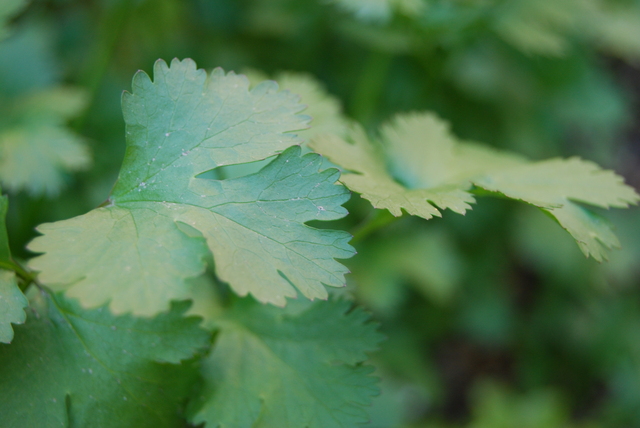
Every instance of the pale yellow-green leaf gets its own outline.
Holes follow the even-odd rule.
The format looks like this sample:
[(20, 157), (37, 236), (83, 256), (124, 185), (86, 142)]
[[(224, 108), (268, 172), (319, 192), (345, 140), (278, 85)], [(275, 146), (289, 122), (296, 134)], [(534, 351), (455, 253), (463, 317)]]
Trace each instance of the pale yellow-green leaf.
[[(310, 299), (327, 298), (326, 286), (343, 287), (346, 268), (334, 259), (350, 257), (354, 251), (348, 244), (351, 235), (346, 232), (308, 227), (306, 223), (313, 220), (334, 220), (348, 214), (341, 205), (350, 197), (344, 186), (335, 184), (340, 172), (335, 169), (321, 170), (322, 158), (312, 153), (301, 156), (295, 131), (306, 128), (309, 116), (296, 114), (303, 109), (298, 97), (267, 80), (251, 89), (246, 77), (216, 69), (210, 74), (198, 69), (192, 60), (173, 60), (170, 66), (159, 60), (154, 69), (154, 81), (142, 71), (134, 76), (133, 91), (123, 95), (123, 110), (127, 127), (127, 149), (119, 177), (106, 206), (70, 220), (39, 226), (41, 234), (28, 247), (43, 254), (31, 260), (31, 268), (40, 271), (40, 280), (57, 290), (64, 290), (87, 306), (97, 306), (110, 300), (113, 311), (152, 315), (168, 308), (171, 300), (189, 297), (191, 279), (204, 271), (204, 261), (212, 255), (217, 276), (241, 296), (251, 294), (261, 301), (283, 306), (287, 297), (295, 297), (299, 292)], [(262, 160), (280, 154), (266, 166), (251, 175), (221, 180), (201, 176), (219, 167)]]
[(11, 324), (21, 324), (25, 322), (26, 318), (26, 314), (24, 310), (28, 305), (28, 301), (18, 286), (13, 272), (7, 271), (0, 269), (0, 343), (9, 343), (12, 341), (14, 334)]
[(401, 215), (402, 211), (428, 219), (440, 215), (436, 207), (464, 213), (475, 200), (470, 191), (480, 189), (529, 203), (547, 211), (574, 237), (583, 252), (599, 261), (606, 258), (606, 249), (618, 246), (617, 239), (604, 221), (575, 203), (582, 203), (607, 208), (612, 207), (623, 208), (640, 201), (640, 196), (615, 173), (600, 169), (596, 164), (576, 158), (529, 162), (521, 157), (472, 143), (462, 143), (449, 133), (448, 125), (430, 113), (412, 113), (399, 115), (381, 129), (382, 144), (370, 141), (361, 129), (355, 128), (347, 140), (333, 135), (322, 135), (312, 140), (311, 147), (345, 169), (341, 182), (371, 202), (374, 207), (388, 210), (395, 216)]
[[(323, 133), (333, 133), (339, 135), (346, 135), (348, 123), (343, 114), (340, 101), (335, 97), (329, 94), (320, 82), (310, 74), (298, 72), (281, 72), (272, 77), (281, 88), (299, 96), (302, 103), (306, 106), (304, 113), (311, 117), (311, 127), (298, 132), (298, 136), (306, 140)], [(269, 76), (257, 70), (250, 69), (243, 72), (249, 79), (253, 86), (269, 78)]]

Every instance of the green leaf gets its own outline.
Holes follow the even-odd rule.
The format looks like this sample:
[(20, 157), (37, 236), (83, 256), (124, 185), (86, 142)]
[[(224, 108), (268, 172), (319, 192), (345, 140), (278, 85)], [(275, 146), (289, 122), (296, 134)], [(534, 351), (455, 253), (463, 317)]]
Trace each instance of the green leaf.
[(20, 324), (24, 323), (26, 316), (24, 309), (28, 306), (28, 301), (18, 286), (14, 272), (3, 270), (3, 268), (12, 268), (13, 264), (11, 257), (6, 226), (6, 215), (8, 208), (8, 198), (0, 194), (0, 343), (10, 343), (13, 338), (14, 334), (11, 324)]
[(26, 316), (24, 309), (28, 306), (28, 301), (18, 286), (13, 272), (7, 271), (0, 269), (0, 343), (10, 343), (14, 337), (14, 333), (11, 324), (21, 324), (25, 322)]
[(168, 307), (170, 300), (188, 297), (191, 290), (185, 279), (202, 274), (209, 250), (213, 253), (217, 275), (240, 295), (251, 294), (263, 302), (284, 305), (287, 297), (296, 297), (296, 289), (310, 299), (328, 297), (324, 285), (342, 287), (347, 269), (333, 259), (350, 257), (354, 251), (348, 244), (351, 235), (340, 231), (312, 229), (303, 223), (313, 220), (334, 220), (347, 214), (341, 206), (350, 196), (343, 186), (334, 184), (340, 174), (335, 168), (319, 172), (321, 157), (315, 154), (300, 155), (299, 146), (291, 147), (260, 171), (248, 176), (225, 180), (198, 178), (201, 174), (218, 166), (253, 161), (274, 155), (298, 141), (289, 131), (304, 128), (308, 117), (295, 115), (301, 109), (296, 96), (284, 91), (278, 92), (275, 82), (264, 82), (249, 92), (247, 78), (215, 69), (209, 77), (190, 60), (173, 61), (170, 68), (162, 61), (156, 62), (154, 83), (141, 71), (134, 79), (134, 92), (123, 97), (128, 146), (123, 166), (108, 205), (73, 219), (39, 226), (38, 230), (44, 234), (29, 245), (31, 251), (46, 253), (32, 260), (31, 267), (40, 272), (40, 280), (57, 290), (65, 290), (86, 305), (93, 306), (110, 301), (112, 311), (151, 315)]
[(577, 202), (603, 207), (627, 207), (640, 201), (640, 197), (634, 189), (624, 184), (623, 179), (612, 172), (602, 170), (593, 163), (575, 158), (566, 160), (558, 159), (531, 163), (520, 157), (478, 145), (458, 142), (443, 122), (430, 113), (398, 115), (390, 124), (383, 127), (381, 133), (384, 144), (377, 145), (369, 140), (361, 129), (355, 128), (347, 141), (332, 135), (322, 135), (311, 142), (311, 147), (345, 169), (340, 181), (372, 203), (375, 208), (387, 209), (395, 216), (400, 216), (403, 210), (426, 219), (441, 215), (437, 208), (451, 210), (463, 214), (475, 200), (470, 192), (475, 187), (537, 206), (553, 216), (576, 240), (584, 254), (599, 261), (607, 257), (605, 249), (617, 246), (618, 241), (603, 220), (575, 204)]
[(468, 191), (473, 185), (468, 178), (494, 167), (519, 163), (518, 157), (500, 154), (493, 150), (470, 144), (458, 146), (444, 124), (432, 114), (410, 114), (398, 116), (394, 121), (382, 128), (386, 146), (369, 141), (362, 128), (355, 127), (346, 141), (334, 135), (323, 135), (312, 140), (309, 146), (346, 170), (339, 181), (372, 203), (375, 208), (387, 209), (395, 216), (400, 216), (403, 208), (407, 213), (428, 219), (441, 215), (439, 209), (450, 209), (461, 214), (471, 208), (469, 204), (476, 201)]
[[(300, 131), (298, 135), (305, 140), (324, 133), (333, 133), (341, 136), (346, 134), (348, 124), (342, 112), (342, 107), (339, 99), (329, 94), (320, 82), (310, 74), (306, 73), (286, 72), (280, 72), (273, 77), (280, 87), (300, 96), (302, 102), (307, 106), (304, 112), (312, 118), (311, 128)], [(244, 72), (253, 86), (269, 78), (266, 74), (255, 70), (249, 70)]]
[(625, 185), (623, 179), (611, 171), (601, 170), (596, 164), (576, 158), (566, 159), (555, 159), (523, 165), (516, 168), (508, 168), (487, 174), (474, 180), (474, 184), (486, 190), (498, 192), (510, 198), (525, 201), (542, 209), (553, 216), (559, 223), (577, 242), (584, 254), (600, 261), (607, 258), (607, 249), (619, 246), (619, 242), (606, 220), (579, 206), (574, 201), (607, 208), (611, 207), (624, 208), (638, 202), (640, 198), (633, 188)]
[(60, 295), (52, 297), (43, 292), (33, 301), (27, 323), (17, 328), (17, 336), (12, 345), (0, 345), (0, 367), (3, 386), (0, 390), (0, 411), (4, 425), (15, 427), (130, 427), (174, 427), (179, 420), (183, 404), (194, 379), (194, 368), (186, 363), (179, 365), (180, 361), (191, 358), (196, 352), (208, 344), (208, 334), (198, 327), (200, 319), (182, 317), (189, 304), (184, 302), (174, 304), (170, 312), (164, 313), (153, 319), (134, 318), (130, 316), (115, 317), (104, 307), (89, 311), (81, 309), (77, 303), (65, 299)]
[(381, 337), (376, 331), (376, 325), (368, 322), (369, 316), (362, 310), (345, 301), (310, 302), (291, 302), (285, 310), (259, 304), (248, 298), (237, 302), (217, 323), (219, 330), (214, 349), (203, 363), (204, 387), (191, 419), (194, 424), (205, 422), (207, 427), (257, 427), (270, 428), (307, 427), (312, 428), (351, 427), (368, 419), (364, 408), (378, 392), (375, 378), (369, 376), (373, 367), (361, 366), (368, 352), (374, 350)]
[(82, 139), (65, 127), (65, 121), (79, 114), (86, 107), (86, 97), (83, 91), (71, 88), (55, 87), (20, 98), (8, 109), (0, 122), (0, 182), (11, 191), (16, 192), (24, 189), (34, 195), (44, 195), (52, 196), (58, 193), (64, 182), (64, 173), (86, 169), (90, 164), (90, 156)]

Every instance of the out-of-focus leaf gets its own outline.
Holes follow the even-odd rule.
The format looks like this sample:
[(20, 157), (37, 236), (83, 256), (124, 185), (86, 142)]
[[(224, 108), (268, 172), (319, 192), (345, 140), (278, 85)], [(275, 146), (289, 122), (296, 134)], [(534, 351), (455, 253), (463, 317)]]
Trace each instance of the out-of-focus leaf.
[(332, 135), (318, 137), (312, 141), (311, 146), (347, 171), (340, 179), (346, 186), (371, 201), (374, 207), (388, 210), (395, 216), (401, 215), (401, 210), (427, 219), (441, 214), (436, 207), (464, 213), (475, 199), (469, 192), (473, 186), (513, 199), (518, 199), (539, 207), (552, 215), (576, 240), (584, 254), (599, 261), (606, 258), (606, 249), (618, 246), (618, 242), (608, 226), (595, 216), (579, 206), (575, 202), (599, 206), (624, 208), (639, 201), (640, 197), (633, 188), (625, 185), (622, 178), (610, 171), (601, 170), (596, 164), (575, 158), (564, 160), (559, 159), (530, 163), (523, 158), (478, 145), (458, 142), (449, 133), (446, 125), (432, 115), (420, 114), (399, 115), (393, 122), (382, 129), (382, 139), (385, 144), (378, 146), (369, 141), (362, 130), (355, 129), (348, 141)]
[(204, 390), (194, 404), (192, 422), (196, 424), (206, 422), (207, 426), (218, 427), (234, 426), (240, 428), (259, 426), (266, 428), (297, 427), (321, 428), (348, 427), (367, 420), (366, 407), (377, 392), (375, 377), (368, 376), (374, 369), (361, 364), (382, 338), (365, 312), (346, 301), (310, 302), (290, 302), (286, 309), (262, 305), (248, 298), (239, 301), (216, 323), (219, 330), (213, 351), (203, 363)]
[(356, 284), (356, 294), (368, 307), (387, 314), (397, 308), (401, 302), (406, 287), (411, 286), (430, 300), (438, 304), (445, 304), (451, 300), (458, 284), (462, 270), (460, 258), (449, 236), (441, 230), (400, 230), (391, 228), (388, 233), (369, 241), (358, 250), (358, 256), (348, 264), (352, 272), (352, 277)]
[[(348, 125), (342, 111), (342, 107), (339, 100), (327, 92), (321, 83), (309, 73), (282, 72), (274, 75), (273, 80), (277, 82), (279, 87), (300, 96), (301, 102), (307, 106), (303, 112), (311, 117), (311, 127), (298, 132), (298, 136), (306, 140), (324, 133), (332, 133), (342, 136), (346, 135)], [(266, 74), (256, 70), (248, 70), (243, 73), (249, 78), (252, 87), (269, 78)]]
[(510, 428), (514, 427), (531, 428), (566, 428), (571, 426), (567, 409), (560, 396), (554, 391), (541, 390), (532, 392), (526, 395), (520, 396), (496, 384), (484, 381), (476, 385), (473, 396), (473, 413), (472, 420), (466, 428)]
[(47, 427), (57, 426), (126, 427), (174, 427), (180, 419), (182, 408), (195, 378), (195, 368), (180, 363), (208, 345), (208, 334), (198, 326), (200, 319), (182, 317), (189, 303), (174, 304), (170, 312), (164, 313), (153, 319), (136, 318), (129, 316), (114, 317), (105, 307), (89, 311), (81, 309), (77, 303), (65, 299), (60, 295), (53, 297), (43, 293), (32, 304), (26, 325), (19, 327), (16, 338), (11, 345), (0, 345), (0, 376), (3, 386), (0, 390), (0, 411), (4, 426)]
[(427, 7), (426, 2), (419, 0), (329, 0), (340, 8), (354, 15), (356, 19), (366, 22), (381, 23), (388, 22), (392, 17), (395, 10), (406, 16), (417, 17)]
[(82, 138), (65, 127), (65, 121), (77, 115), (84, 109), (86, 102), (85, 94), (78, 89), (58, 87), (50, 90), (35, 93), (18, 101), (0, 123), (0, 180), (7, 189), (14, 192), (25, 190), (34, 195), (44, 194), (50, 196), (57, 194), (63, 185), (65, 173), (89, 168), (90, 156)]

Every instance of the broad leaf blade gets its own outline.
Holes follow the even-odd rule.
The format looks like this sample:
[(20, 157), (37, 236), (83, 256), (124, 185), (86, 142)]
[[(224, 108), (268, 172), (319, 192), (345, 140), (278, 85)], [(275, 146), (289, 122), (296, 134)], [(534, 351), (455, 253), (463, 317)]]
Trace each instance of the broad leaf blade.
[(381, 337), (375, 330), (375, 324), (367, 323), (368, 315), (360, 309), (351, 310), (351, 303), (344, 301), (306, 303), (296, 308), (292, 303), (286, 310), (258, 304), (248, 298), (236, 304), (217, 324), (219, 329), (214, 350), (203, 363), (204, 389), (197, 403), (192, 422), (197, 423), (206, 422), (207, 426), (247, 428), (259, 426), (264, 428), (303, 427), (315, 428), (348, 427), (368, 420), (364, 408), (377, 393), (376, 379), (367, 375), (373, 370), (359, 364), (367, 358), (366, 353), (374, 350)]
[(333, 259), (350, 257), (355, 251), (347, 243), (350, 237), (347, 233), (309, 228), (304, 223), (313, 220), (334, 220), (347, 214), (341, 206), (350, 195), (343, 186), (334, 184), (339, 172), (333, 168), (320, 172), (321, 158), (315, 154), (300, 156), (300, 147), (292, 146), (260, 171), (249, 176), (224, 180), (201, 179), (198, 175), (217, 166), (262, 159), (274, 155), (298, 140), (290, 131), (306, 127), (308, 117), (295, 114), (302, 109), (297, 97), (285, 91), (278, 92), (275, 82), (263, 82), (250, 91), (246, 77), (216, 70), (209, 76), (189, 60), (181, 62), (175, 60), (169, 69), (163, 61), (156, 64), (156, 79), (153, 83), (143, 72), (136, 75), (133, 94), (125, 95), (123, 102), (127, 127), (127, 154), (109, 205), (74, 219), (39, 226), (42, 234), (29, 245), (30, 250), (46, 254), (31, 260), (31, 268), (41, 271), (40, 280), (57, 290), (66, 290), (86, 305), (95, 306), (110, 301), (113, 311), (151, 315), (167, 308), (170, 300), (188, 297), (190, 291), (187, 279), (202, 274), (209, 251), (213, 253), (217, 275), (241, 295), (252, 294), (261, 301), (284, 306), (286, 297), (296, 297), (296, 289), (310, 299), (328, 297), (324, 286), (342, 286), (347, 269)]
[(183, 403), (194, 379), (193, 368), (174, 364), (191, 357), (208, 343), (208, 334), (198, 327), (199, 319), (182, 317), (188, 303), (175, 304), (171, 311), (160, 315), (154, 319), (143, 319), (127, 316), (115, 317), (105, 308), (87, 311), (60, 296), (52, 298), (45, 294), (33, 304), (26, 324), (20, 327), (17, 338), (12, 345), (0, 345), (0, 367), (3, 386), (0, 390), (0, 412), (5, 426), (45, 427), (54, 426), (68, 427), (75, 426), (108, 427), (174, 427), (178, 421)]
[(474, 180), (474, 184), (491, 191), (499, 192), (510, 198), (522, 200), (540, 207), (562, 206), (569, 200), (580, 202), (605, 208), (613, 207), (625, 208), (632, 204), (637, 203), (640, 199), (634, 189), (625, 185), (623, 178), (610, 171), (601, 169), (594, 163), (576, 158), (568, 159), (553, 159), (545, 161), (526, 164), (511, 168), (500, 169), (486, 173), (484, 176)]
[(160, 212), (150, 203), (127, 209), (116, 206), (97, 209), (78, 217), (54, 223), (40, 225), (37, 230), (45, 235), (30, 242), (29, 249), (36, 252), (48, 252), (45, 256), (35, 258), (30, 261), (30, 268), (40, 272), (39, 280), (55, 290), (67, 290), (68, 296), (77, 298), (91, 308), (110, 301), (110, 307), (116, 314), (134, 310), (138, 315), (150, 316), (167, 308), (171, 300), (188, 298), (190, 289), (183, 279), (201, 274), (204, 270), (203, 256), (206, 252), (206, 246), (201, 238), (191, 237), (181, 232), (170, 213)]

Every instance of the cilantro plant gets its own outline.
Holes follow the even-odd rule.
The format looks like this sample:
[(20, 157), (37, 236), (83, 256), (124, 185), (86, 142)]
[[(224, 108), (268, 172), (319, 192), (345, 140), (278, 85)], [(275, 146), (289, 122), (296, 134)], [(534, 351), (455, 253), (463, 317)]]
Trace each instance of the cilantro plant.
[[(603, 206), (625, 207), (640, 197), (617, 176), (579, 159), (532, 162), (476, 144), (456, 142), (444, 123), (431, 114), (400, 115), (380, 131), (382, 144), (373, 143), (356, 124), (347, 132), (344, 119), (328, 122), (341, 125), (312, 134), (311, 147), (344, 170), (324, 166), (318, 153), (302, 154), (296, 132), (306, 130), (309, 121), (298, 96), (268, 80), (251, 87), (247, 77), (215, 68), (209, 75), (188, 60), (156, 61), (153, 79), (141, 71), (133, 78), (133, 91), (122, 96), (127, 148), (120, 174), (108, 200), (102, 206), (75, 218), (41, 225), (28, 249), (39, 254), (24, 268), (10, 256), (4, 222), (8, 201), (2, 197), (0, 326), (2, 381), (0, 412), (8, 426), (175, 426), (181, 419), (211, 427), (345, 427), (368, 421), (366, 408), (378, 392), (372, 366), (363, 364), (382, 338), (365, 312), (343, 297), (331, 296), (326, 287), (341, 287), (347, 269), (336, 260), (354, 256), (347, 232), (308, 226), (309, 221), (336, 220), (348, 214), (342, 206), (350, 194), (341, 183), (397, 217), (402, 211), (428, 219), (447, 209), (464, 214), (477, 194), (499, 195), (527, 202), (547, 212), (574, 237), (586, 255), (604, 259), (606, 249), (618, 243), (609, 228), (577, 202)], [(273, 158), (256, 172), (234, 178), (215, 177), (223, 167), (260, 161)]]
[(640, 6), (635, 1), (607, 0), (441, 0), (224, 0), (184, 2), (180, 0), (0, 0), (0, 427), (269, 427), (467, 428), (509, 426), (539, 428), (640, 427), (639, 275), (640, 239), (638, 208), (618, 210), (638, 203), (637, 111)]

